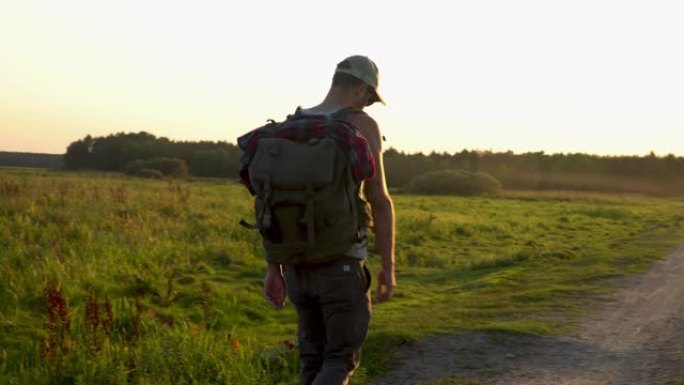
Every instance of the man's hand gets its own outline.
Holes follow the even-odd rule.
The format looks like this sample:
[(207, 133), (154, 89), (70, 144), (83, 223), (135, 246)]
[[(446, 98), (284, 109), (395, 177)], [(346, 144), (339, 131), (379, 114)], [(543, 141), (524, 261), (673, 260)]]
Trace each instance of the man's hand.
[(396, 286), (396, 280), (394, 268), (383, 268), (378, 275), (378, 282), (376, 296), (376, 300), (379, 302), (383, 302), (389, 300), (393, 296), (394, 290)]
[(276, 309), (283, 309), (286, 295), (285, 282), (282, 273), (281, 265), (269, 263), (264, 283), (264, 294), (267, 300), (273, 304)]

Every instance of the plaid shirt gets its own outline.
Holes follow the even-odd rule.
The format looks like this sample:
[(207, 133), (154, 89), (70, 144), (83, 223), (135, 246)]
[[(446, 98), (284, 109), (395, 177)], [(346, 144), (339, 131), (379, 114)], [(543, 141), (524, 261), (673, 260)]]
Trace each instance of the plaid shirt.
[(374, 157), (367, 141), (352, 124), (342, 120), (329, 118), (323, 115), (295, 115), (294, 117), (281, 123), (272, 122), (249, 132), (237, 139), (238, 145), (244, 152), (240, 160), (241, 165), (239, 173), (241, 183), (245, 185), (251, 193), (255, 193), (250, 182), (248, 167), (256, 151), (258, 143), (261, 138), (281, 138), (305, 143), (311, 139), (329, 137), (337, 141), (348, 153), (353, 178), (358, 183), (374, 177), (376, 168)]

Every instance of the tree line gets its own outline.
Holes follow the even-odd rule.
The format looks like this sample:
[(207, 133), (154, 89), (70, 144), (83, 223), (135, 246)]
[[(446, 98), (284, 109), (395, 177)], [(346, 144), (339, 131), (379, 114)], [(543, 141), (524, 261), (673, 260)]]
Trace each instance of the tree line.
[[(181, 160), (185, 165), (190, 175), (204, 177), (236, 177), (241, 152), (236, 145), (226, 142), (201, 141), (197, 142), (187, 141), (174, 141), (164, 137), (158, 137), (146, 132), (137, 133), (118, 133), (103, 137), (93, 137), (89, 135), (70, 144), (64, 156), (64, 164), (67, 169), (86, 169), (123, 172), (134, 167), (142, 161), (160, 158)], [(161, 164), (165, 162), (155, 162)]]
[[(645, 156), (604, 156), (574, 153), (546, 154), (542, 152), (521, 153), (462, 150), (454, 153), (408, 153), (390, 148), (383, 154), (389, 188), (403, 188), (416, 178), (428, 172), (444, 170), (459, 170), (489, 174), (500, 182), (504, 189), (551, 190), (555, 189), (645, 193), (659, 195), (684, 195), (684, 158), (672, 155), (658, 156), (652, 153)], [(103, 137), (87, 136), (70, 144), (63, 158), (64, 166), (69, 169), (88, 169), (123, 172), (136, 165), (156, 163), (150, 159), (161, 158), (181, 160), (185, 165), (190, 176), (236, 178), (241, 151), (234, 143), (205, 141), (195, 142), (171, 140), (144, 132), (134, 133), (118, 133)]]
[(26, 152), (14, 152), (0, 151), (0, 166), (7, 167), (47, 168), (61, 168), (63, 165), (62, 160), (62, 156), (58, 154), (24, 153)]
[(563, 154), (546, 154), (542, 152), (532, 152), (517, 154), (510, 152), (472, 151), (464, 150), (453, 154), (433, 152), (427, 155), (420, 153), (408, 154), (391, 148), (384, 152), (384, 160), (387, 171), (388, 186), (399, 187), (405, 186), (414, 178), (425, 173), (444, 169), (486, 173), (497, 179), (505, 189), (524, 190), (569, 190), (641, 193), (656, 195), (684, 195), (684, 157), (678, 157), (671, 154), (664, 156), (656, 156), (653, 152), (645, 156), (603, 156), (577, 153)]

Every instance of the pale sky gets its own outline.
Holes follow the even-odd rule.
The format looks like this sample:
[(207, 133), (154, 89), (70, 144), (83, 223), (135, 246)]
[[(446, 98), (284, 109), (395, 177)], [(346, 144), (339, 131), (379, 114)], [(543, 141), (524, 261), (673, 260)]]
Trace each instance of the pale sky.
[(143, 131), (177, 140), (223, 140), (234, 142), (237, 136), (264, 123), (269, 118), (282, 119), (298, 105), (312, 106), (325, 97), (336, 63), (353, 54), (369, 55), (380, 68), (380, 91), (388, 104), (367, 108), (387, 138), (385, 145), (409, 152), (477, 150), (511, 151), (580, 152), (599, 154), (684, 154), (684, 1), (550, 1), (346, 1), (209, 1), (83, 0), (71, 1), (1, 0), (0, 5), (0, 151), (64, 153), (69, 142), (91, 135)]

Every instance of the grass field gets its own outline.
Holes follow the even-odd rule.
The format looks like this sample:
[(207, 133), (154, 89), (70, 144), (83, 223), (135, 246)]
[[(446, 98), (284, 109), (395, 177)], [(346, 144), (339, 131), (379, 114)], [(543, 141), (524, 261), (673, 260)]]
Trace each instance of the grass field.
[[(103, 174), (78, 174), (0, 168), (0, 384), (292, 384), (296, 382), (295, 313), (290, 305), (283, 311), (274, 311), (261, 296), (264, 267), (258, 236), (238, 226), (239, 219), (251, 219), (251, 199), (241, 186), (224, 180), (156, 181)], [(401, 344), (428, 334), (475, 330), (550, 335), (568, 331), (578, 316), (614, 287), (615, 277), (644, 271), (653, 261), (666, 255), (684, 236), (684, 200), (571, 193), (507, 193), (491, 199), (394, 195), (397, 217), (398, 290), (394, 300), (374, 307), (372, 327), (355, 383), (361, 383), (388, 368)], [(378, 256), (370, 256), (371, 271), (377, 272)]]

